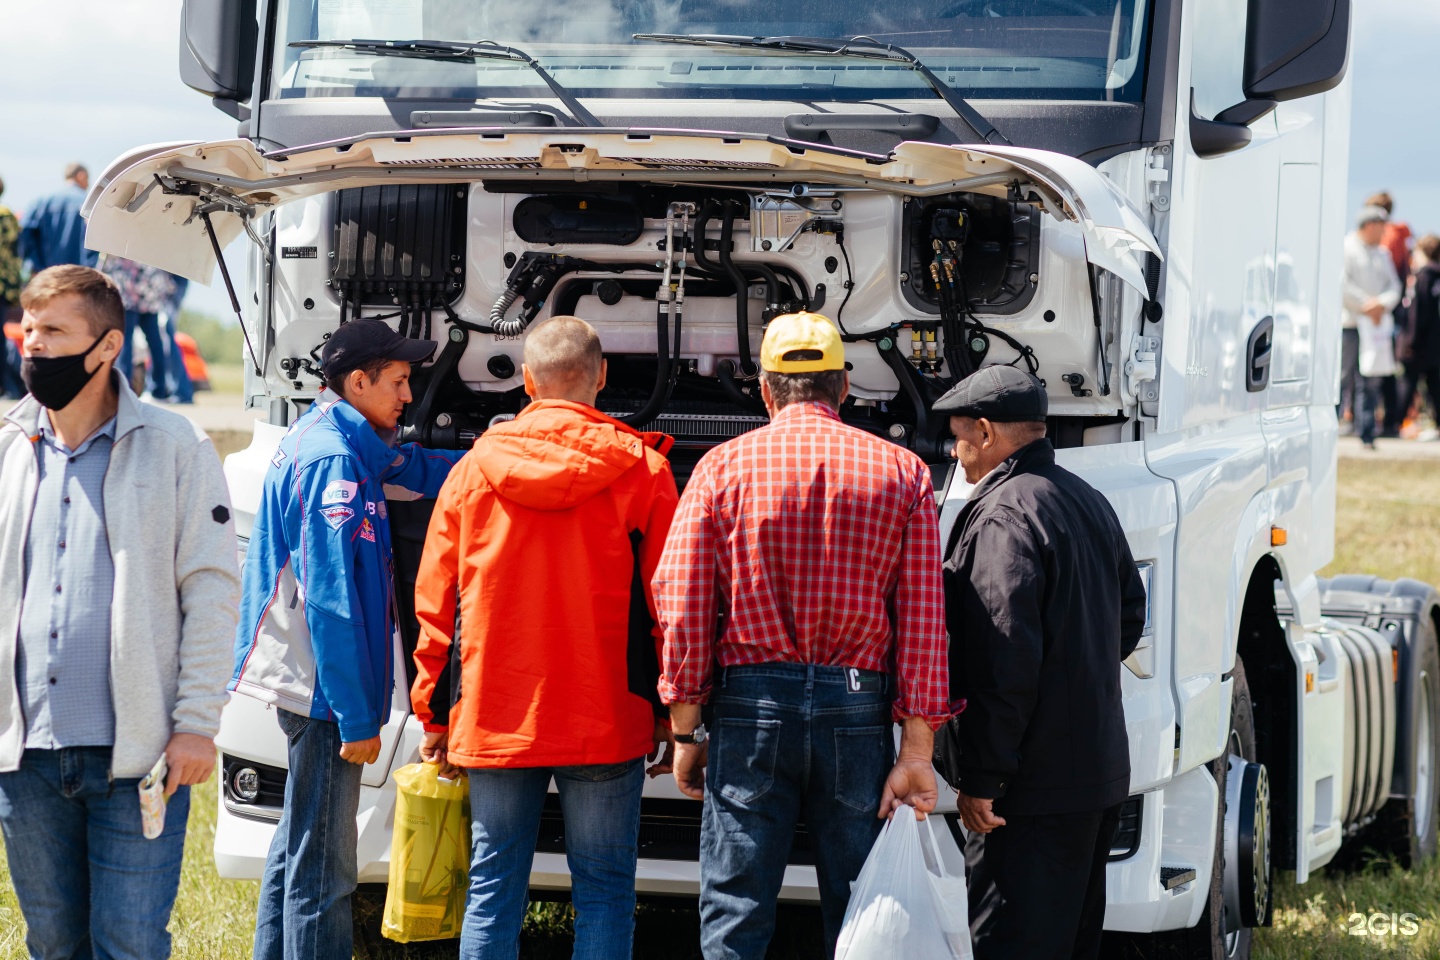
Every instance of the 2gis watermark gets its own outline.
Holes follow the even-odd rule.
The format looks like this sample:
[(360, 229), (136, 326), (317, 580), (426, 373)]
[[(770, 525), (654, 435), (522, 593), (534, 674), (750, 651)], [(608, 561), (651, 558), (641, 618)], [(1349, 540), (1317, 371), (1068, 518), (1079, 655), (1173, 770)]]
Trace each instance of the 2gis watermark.
[(1343, 924), (1346, 933), (1356, 936), (1385, 937), (1411, 937), (1417, 935), (1420, 929), (1420, 918), (1415, 914), (1407, 912), (1403, 913), (1372, 911), (1368, 913), (1355, 912), (1348, 915)]

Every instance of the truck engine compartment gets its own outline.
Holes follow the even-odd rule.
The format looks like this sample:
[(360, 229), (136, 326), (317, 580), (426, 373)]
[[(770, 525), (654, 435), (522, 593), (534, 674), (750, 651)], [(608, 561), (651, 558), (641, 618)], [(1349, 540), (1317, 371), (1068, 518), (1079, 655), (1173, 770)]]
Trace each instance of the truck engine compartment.
[(767, 422), (757, 383), (759, 345), (768, 320), (804, 308), (829, 315), (845, 337), (852, 389), (841, 415), (848, 422), (910, 448), (932, 463), (945, 462), (948, 427), (927, 414), (929, 403), (987, 361), (1017, 364), (1047, 381), (1057, 422), (1057, 443), (1079, 445), (1086, 429), (1125, 420), (1112, 379), (1124, 285), (1087, 264), (1078, 230), (1045, 214), (1012, 183), (1005, 198), (969, 192), (916, 198), (869, 190), (794, 182), (767, 187), (629, 182), (534, 183), (497, 178), (478, 183), (428, 183), (351, 187), (282, 206), (269, 215), (272, 350), (270, 392), (303, 404), (319, 390), (318, 348), (338, 324), (360, 317), (384, 318), (404, 335), (441, 341), (433, 361), (415, 370), (401, 438), (433, 446), (467, 447), (495, 421), (512, 417), (526, 404), (520, 371), (525, 330), (550, 316), (575, 313), (597, 327), (610, 372), (597, 406), (626, 423), (674, 436), (673, 462), (681, 481), (704, 450)]

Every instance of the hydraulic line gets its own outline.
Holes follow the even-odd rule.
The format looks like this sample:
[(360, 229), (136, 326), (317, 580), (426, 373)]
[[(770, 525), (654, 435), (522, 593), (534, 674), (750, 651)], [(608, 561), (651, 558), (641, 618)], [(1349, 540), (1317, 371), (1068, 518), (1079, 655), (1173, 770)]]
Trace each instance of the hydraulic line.
[(754, 363), (749, 334), (748, 283), (742, 272), (734, 262), (731, 250), (735, 213), (735, 205), (727, 203), (724, 212), (720, 239), (719, 262), (736, 289), (736, 321), (741, 377), (753, 378), (758, 372)]
[[(649, 423), (662, 411), (668, 400), (678, 373), (684, 292), (683, 288), (686, 260), (683, 249), (691, 204), (674, 203), (667, 209), (665, 259), (662, 281), (657, 291), (656, 324), (656, 380), (650, 396), (641, 409), (620, 419), (629, 426), (638, 427)], [(670, 338), (670, 322), (673, 315), (675, 326), (674, 361), (672, 361)], [(683, 216), (684, 226), (678, 239), (675, 232), (677, 215)], [(677, 238), (680, 245), (677, 258)]]

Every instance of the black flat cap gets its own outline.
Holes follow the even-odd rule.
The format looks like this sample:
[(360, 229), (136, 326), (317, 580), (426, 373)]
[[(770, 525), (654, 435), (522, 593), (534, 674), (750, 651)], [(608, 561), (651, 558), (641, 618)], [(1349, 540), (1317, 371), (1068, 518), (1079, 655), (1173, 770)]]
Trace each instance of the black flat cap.
[(437, 345), (436, 341), (412, 339), (402, 336), (380, 319), (356, 319), (341, 325), (325, 342), (320, 351), (321, 370), (327, 379), (358, 369), (370, 361), (380, 359), (412, 363), (425, 360), (435, 352)]
[(992, 365), (981, 369), (956, 385), (933, 405), (932, 410), (950, 415), (987, 419), (997, 423), (1045, 420), (1048, 412), (1048, 399), (1044, 386), (1036, 377), (1009, 365)]

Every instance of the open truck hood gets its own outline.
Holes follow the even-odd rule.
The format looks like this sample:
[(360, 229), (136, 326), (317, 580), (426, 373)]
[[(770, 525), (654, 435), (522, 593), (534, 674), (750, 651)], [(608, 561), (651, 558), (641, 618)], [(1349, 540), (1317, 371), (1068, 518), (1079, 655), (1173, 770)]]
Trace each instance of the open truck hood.
[(246, 229), (249, 221), (269, 207), (334, 190), (380, 183), (453, 182), (499, 179), (533, 182), (537, 193), (552, 181), (729, 182), (760, 186), (796, 182), (866, 188), (912, 196), (931, 196), (963, 191), (1002, 196), (1017, 182), (1052, 215), (1078, 224), (1084, 232), (1088, 259), (1145, 293), (1144, 271), (1138, 257), (1146, 251), (1162, 253), (1141, 215), (1107, 178), (1081, 160), (1048, 151), (1023, 148), (903, 142), (885, 156), (758, 135), (679, 130), (535, 130), (468, 128), (377, 134), (263, 154), (247, 139), (160, 145), (136, 149), (113, 162), (92, 188), (84, 204), (89, 248), (143, 262), (209, 285), (217, 260), (201, 214), (208, 213), (222, 249)]

